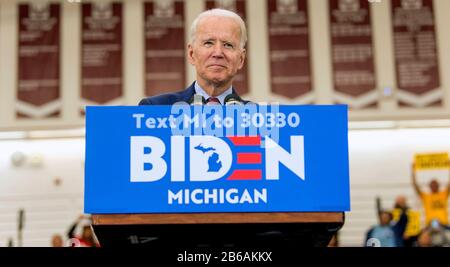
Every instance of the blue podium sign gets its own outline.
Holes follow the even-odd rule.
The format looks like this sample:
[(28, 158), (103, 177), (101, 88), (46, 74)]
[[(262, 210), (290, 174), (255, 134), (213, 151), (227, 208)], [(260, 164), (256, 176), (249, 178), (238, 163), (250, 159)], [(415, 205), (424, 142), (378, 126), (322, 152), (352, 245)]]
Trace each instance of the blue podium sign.
[(335, 212), (350, 211), (347, 112), (347, 105), (318, 106), (258, 105), (253, 104), (228, 106), (190, 106), (181, 104), (172, 106), (149, 106), (87, 107), (86, 118), (85, 209), (85, 213), (97, 214), (110, 213), (171, 213), (226, 212)]

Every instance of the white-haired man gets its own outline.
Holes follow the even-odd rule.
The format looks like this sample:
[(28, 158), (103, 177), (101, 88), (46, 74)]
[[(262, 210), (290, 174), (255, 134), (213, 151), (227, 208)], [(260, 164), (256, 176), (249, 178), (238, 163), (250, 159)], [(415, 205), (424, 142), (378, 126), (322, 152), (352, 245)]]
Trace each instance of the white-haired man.
[(192, 98), (194, 94), (200, 95), (208, 102), (212, 102), (223, 104), (226, 96), (232, 94), (237, 94), (232, 85), (233, 80), (237, 73), (243, 66), (245, 61), (246, 53), (245, 45), (247, 40), (247, 35), (245, 23), (240, 16), (233, 12), (223, 9), (210, 9), (199, 14), (192, 24), (189, 43), (187, 49), (187, 56), (189, 63), (195, 67), (196, 71), (196, 80), (186, 89), (182, 91), (173, 93), (169, 93), (142, 99), (139, 104), (142, 105), (170, 105), (180, 101), (189, 102)]

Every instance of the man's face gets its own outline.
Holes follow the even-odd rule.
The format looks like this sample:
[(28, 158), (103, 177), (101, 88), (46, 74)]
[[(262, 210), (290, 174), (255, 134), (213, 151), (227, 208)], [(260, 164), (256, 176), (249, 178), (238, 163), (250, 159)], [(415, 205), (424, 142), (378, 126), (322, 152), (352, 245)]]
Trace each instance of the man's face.
[(384, 226), (389, 224), (391, 222), (392, 218), (390, 214), (391, 213), (386, 212), (382, 212), (380, 216), (380, 224)]
[(61, 236), (57, 235), (55, 235), (54, 237), (53, 235), (52, 242), (52, 246), (55, 247), (63, 247), (63, 241)]
[(86, 240), (88, 240), (92, 238), (92, 232), (89, 226), (84, 226), (83, 229), (82, 238)]
[(398, 208), (406, 208), (407, 206), (407, 202), (406, 197), (402, 196), (398, 196), (395, 201), (395, 207)]
[(439, 184), (437, 180), (433, 179), (429, 184), (430, 189), (432, 193), (436, 193), (439, 192)]
[(196, 37), (192, 44), (188, 44), (188, 59), (190, 63), (195, 66), (197, 74), (197, 81), (202, 85), (212, 84), (216, 86), (230, 86), (233, 78), (242, 67), (244, 63), (246, 50), (240, 48), (240, 27), (238, 23), (231, 18), (223, 17), (207, 17), (200, 20), (197, 27)]

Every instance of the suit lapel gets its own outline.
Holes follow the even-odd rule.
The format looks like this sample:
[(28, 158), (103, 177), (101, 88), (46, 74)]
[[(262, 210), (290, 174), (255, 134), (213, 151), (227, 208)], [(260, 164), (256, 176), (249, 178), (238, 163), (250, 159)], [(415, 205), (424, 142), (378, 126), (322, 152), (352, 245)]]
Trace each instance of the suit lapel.
[(193, 82), (190, 86), (180, 93), (179, 100), (180, 101), (189, 102), (189, 101), (195, 93), (195, 89), (194, 84)]

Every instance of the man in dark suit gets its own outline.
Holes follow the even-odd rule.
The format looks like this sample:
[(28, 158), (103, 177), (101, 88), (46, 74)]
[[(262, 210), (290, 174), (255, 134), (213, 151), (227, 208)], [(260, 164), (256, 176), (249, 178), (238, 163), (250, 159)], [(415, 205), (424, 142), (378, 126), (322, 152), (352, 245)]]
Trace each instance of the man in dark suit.
[(194, 94), (200, 95), (208, 102), (214, 102), (220, 104), (224, 104), (225, 97), (230, 94), (237, 94), (232, 86), (232, 82), (237, 73), (243, 66), (245, 60), (246, 52), (245, 46), (247, 39), (247, 35), (245, 23), (240, 16), (233, 12), (222, 9), (213, 9), (201, 13), (194, 21), (191, 28), (187, 54), (189, 63), (195, 67), (196, 71), (196, 81), (191, 84), (188, 88), (180, 92), (170, 93), (160, 95), (142, 99), (138, 105), (171, 105), (179, 101), (189, 102), (192, 98)]

